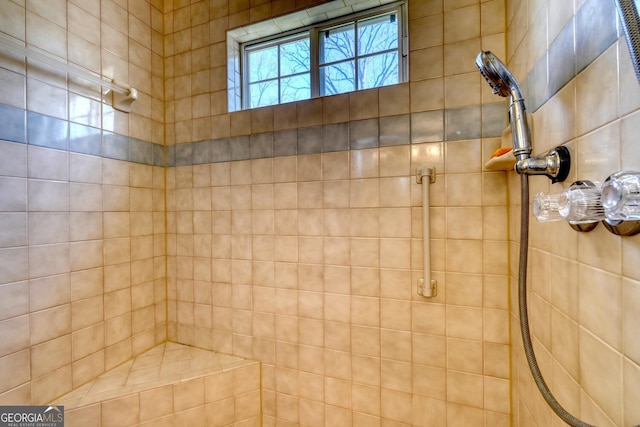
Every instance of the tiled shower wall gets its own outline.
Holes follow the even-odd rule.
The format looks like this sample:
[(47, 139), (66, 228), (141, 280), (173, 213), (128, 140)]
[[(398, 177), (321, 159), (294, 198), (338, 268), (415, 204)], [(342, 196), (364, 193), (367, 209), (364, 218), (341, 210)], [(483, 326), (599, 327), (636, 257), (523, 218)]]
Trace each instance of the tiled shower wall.
[[(43, 403), (167, 338), (257, 359), (263, 362), (265, 424), (362, 425), (509, 425), (508, 257), (506, 180), (504, 173), (483, 171), (483, 162), (500, 143), (498, 136), (505, 123), (504, 106), (483, 83), (472, 60), (481, 47), (506, 56), (503, 1), (409, 1), (411, 81), (403, 85), (245, 112), (227, 114), (225, 30), (316, 4), (310, 1), (71, 1), (3, 1), (0, 28), (6, 34), (86, 68), (131, 84), (142, 94), (130, 115), (113, 111), (91, 87), (19, 59), (2, 58), (0, 72), (3, 126), (0, 183), (2, 293), (1, 402)], [(440, 286), (437, 298), (428, 301), (415, 295), (415, 283), (421, 272), (421, 197), (412, 171), (423, 165), (436, 166), (438, 176), (432, 190), (433, 267)], [(165, 236), (168, 250), (168, 284), (164, 280)], [(160, 161), (166, 139), (168, 168)], [(347, 1), (356, 7), (367, 2)]]
[(166, 340), (165, 229), (163, 131), (162, 2), (95, 0), (3, 0), (0, 4), (0, 32), (18, 42), (42, 50), (86, 70), (123, 81), (140, 90), (131, 114), (117, 112), (100, 100), (100, 89), (39, 64), (4, 52), (0, 58), (0, 261), (0, 404), (42, 404), (90, 380), (101, 373)]
[[(577, 233), (563, 223), (533, 223), (531, 227), (529, 303), (534, 346), (545, 379), (560, 403), (575, 415), (594, 425), (603, 426), (637, 425), (640, 421), (640, 351), (637, 338), (640, 300), (639, 237), (615, 237), (600, 225), (590, 233)], [(507, 1), (508, 36), (507, 40), (509, 65), (523, 84), (528, 104), (534, 112), (534, 152), (539, 153), (564, 143), (572, 152), (572, 172), (566, 183), (550, 185), (547, 179), (536, 177), (530, 179), (532, 191), (559, 192), (577, 179), (601, 182), (610, 174), (621, 169), (640, 169), (640, 153), (638, 137), (640, 133), (640, 86), (634, 74), (625, 40), (619, 29), (614, 2), (605, 0), (547, 1)], [(545, 404), (532, 381), (524, 357), (518, 325), (516, 279), (517, 273), (519, 181), (514, 174), (510, 174), (511, 225), (512, 369), (512, 405), (514, 426), (537, 425), (564, 425)]]
[[(492, 96), (472, 62), (481, 47), (505, 56), (504, 1), (425, 1), (409, 0), (410, 82), (401, 85), (231, 114), (227, 113), (225, 30), (316, 4), (309, 1), (241, 1), (175, 2), (165, 10), (167, 106), (168, 339), (263, 361), (263, 408), (265, 425), (480, 425), (509, 426), (509, 355), (507, 198), (505, 173), (484, 171), (482, 164), (500, 144), (499, 136), (505, 124), (505, 107), (500, 98)], [(438, 297), (428, 300), (415, 294), (422, 267), (421, 192), (415, 181), (416, 166), (435, 165), (438, 179), (432, 186), (432, 264), (439, 283)], [(346, 1), (346, 5), (362, 6), (365, 2)]]

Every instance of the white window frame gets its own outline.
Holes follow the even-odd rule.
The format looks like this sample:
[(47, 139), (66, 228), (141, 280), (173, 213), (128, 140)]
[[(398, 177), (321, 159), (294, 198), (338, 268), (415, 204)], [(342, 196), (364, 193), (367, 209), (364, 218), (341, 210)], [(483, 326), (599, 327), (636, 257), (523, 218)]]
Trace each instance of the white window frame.
[[(307, 37), (311, 37), (308, 30), (300, 32), (295, 32), (292, 34), (284, 36), (280, 35), (276, 37), (271, 37), (267, 40), (263, 39), (249, 44), (241, 45), (242, 57), (242, 95), (243, 109), (259, 108), (257, 107), (250, 107), (249, 88), (248, 70), (249, 66), (248, 55), (250, 52), (279, 45), (288, 43), (294, 41), (303, 39)], [(280, 71), (280, 62), (279, 60), (277, 76), (274, 78), (262, 80), (263, 81), (276, 80), (279, 82), (283, 77)], [(310, 74), (312, 74), (313, 68), (313, 59), (311, 59), (310, 70)], [(278, 94), (279, 101), (281, 94), (279, 89)], [(311, 52), (313, 48), (310, 45)], [(312, 76), (310, 80), (314, 80)]]
[[(408, 17), (406, 0), (389, 3), (369, 9), (347, 14), (334, 19), (330, 19), (271, 35), (236, 44), (236, 52), (238, 56), (240, 73), (235, 73), (235, 82), (229, 81), (235, 85), (229, 88), (229, 111), (244, 110), (261, 107), (250, 107), (248, 75), (247, 56), (249, 52), (271, 45), (275, 45), (296, 39), (308, 32), (310, 43), (310, 74), (311, 88), (310, 99), (320, 97), (320, 81), (319, 44), (318, 40), (319, 34), (323, 31), (377, 16), (395, 12), (397, 16), (398, 32), (398, 84), (408, 82), (408, 60), (409, 56), (408, 43)], [(357, 69), (357, 58), (370, 55), (358, 56), (357, 51), (354, 59)], [(279, 70), (277, 79), (281, 78)], [(363, 89), (357, 88), (357, 81), (355, 91)], [(383, 52), (376, 52), (377, 56)]]

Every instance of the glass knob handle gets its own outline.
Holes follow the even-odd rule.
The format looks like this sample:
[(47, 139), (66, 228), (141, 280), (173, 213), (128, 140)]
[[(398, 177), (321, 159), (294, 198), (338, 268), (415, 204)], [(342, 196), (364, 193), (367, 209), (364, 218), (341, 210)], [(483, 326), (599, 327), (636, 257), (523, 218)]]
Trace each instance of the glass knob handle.
[(602, 187), (602, 203), (607, 219), (619, 221), (630, 220), (640, 220), (640, 172), (636, 171), (620, 171), (609, 176), (604, 183)]
[(605, 213), (601, 201), (601, 189), (589, 186), (583, 186), (579, 184), (575, 184), (563, 191), (560, 196), (559, 203), (559, 215), (572, 224), (582, 224), (596, 222), (605, 219)]
[(547, 194), (540, 192), (535, 195), (532, 204), (532, 212), (538, 222), (550, 222), (563, 220), (563, 218), (560, 214), (559, 207), (560, 194)]
[(547, 222), (565, 220), (572, 224), (587, 224), (597, 222), (604, 219), (605, 215), (601, 200), (601, 190), (589, 182), (579, 181), (559, 194), (551, 194), (539, 193), (535, 195), (532, 208), (534, 215), (539, 222)]

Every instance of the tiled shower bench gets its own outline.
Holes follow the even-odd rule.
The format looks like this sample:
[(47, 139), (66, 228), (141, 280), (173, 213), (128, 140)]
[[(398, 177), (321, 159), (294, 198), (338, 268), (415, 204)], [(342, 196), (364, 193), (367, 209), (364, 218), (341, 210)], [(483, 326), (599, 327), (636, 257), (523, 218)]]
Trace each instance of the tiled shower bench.
[(133, 426), (174, 427), (187, 426), (191, 427), (260, 426), (261, 414), (260, 366), (258, 362), (174, 343), (168, 342), (153, 348), (133, 359), (101, 375), (94, 380), (57, 399), (53, 404), (65, 406), (65, 427), (124, 427)]

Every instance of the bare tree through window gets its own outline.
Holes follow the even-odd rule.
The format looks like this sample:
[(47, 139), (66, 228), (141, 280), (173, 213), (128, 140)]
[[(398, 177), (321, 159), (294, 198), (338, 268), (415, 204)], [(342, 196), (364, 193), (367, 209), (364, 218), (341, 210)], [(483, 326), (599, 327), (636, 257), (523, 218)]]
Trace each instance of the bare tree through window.
[(320, 95), (328, 95), (382, 86), (398, 83), (399, 79), (398, 66), (398, 28), (396, 22), (396, 14), (389, 14), (372, 18), (320, 32)]
[[(248, 109), (311, 98), (313, 92), (312, 85), (316, 85), (315, 93), (322, 96), (384, 86), (400, 82), (400, 70), (399, 66), (400, 44), (398, 17), (398, 12), (394, 11), (349, 22), (317, 31), (309, 31), (253, 45), (247, 48), (245, 57), (247, 78), (245, 89)], [(317, 61), (312, 58), (311, 45), (317, 45)], [(317, 82), (312, 81), (314, 62), (316, 67)], [(317, 43), (311, 43), (311, 35), (317, 35)]]

